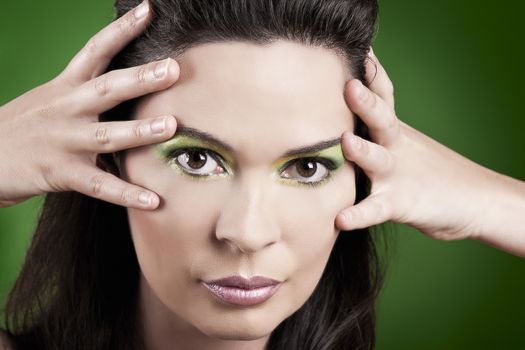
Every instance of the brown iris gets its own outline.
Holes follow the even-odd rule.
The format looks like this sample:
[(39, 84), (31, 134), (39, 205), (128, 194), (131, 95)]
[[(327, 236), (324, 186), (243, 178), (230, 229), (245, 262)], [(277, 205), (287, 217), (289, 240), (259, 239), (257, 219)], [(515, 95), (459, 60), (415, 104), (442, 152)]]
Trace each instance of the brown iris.
[(204, 152), (197, 150), (190, 150), (186, 152), (187, 154), (187, 163), (191, 168), (196, 169), (202, 168), (206, 163), (207, 157), (207, 156)]
[(317, 163), (313, 161), (309, 160), (301, 160), (297, 162), (296, 168), (299, 174), (304, 177), (309, 177), (313, 176), (316, 172), (317, 168)]

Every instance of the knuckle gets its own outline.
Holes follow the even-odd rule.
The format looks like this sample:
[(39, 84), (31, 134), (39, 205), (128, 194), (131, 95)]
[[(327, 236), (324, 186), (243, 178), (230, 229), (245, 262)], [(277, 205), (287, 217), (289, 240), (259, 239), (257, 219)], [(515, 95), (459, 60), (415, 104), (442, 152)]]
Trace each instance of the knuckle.
[(110, 89), (110, 85), (109, 78), (104, 76), (103, 77), (99, 77), (95, 79), (95, 82), (94, 87), (97, 95), (102, 97), (107, 95), (109, 93)]
[(89, 190), (92, 195), (97, 196), (101, 193), (102, 187), (105, 181), (105, 176), (101, 174), (97, 174), (93, 176), (92, 176), (89, 181)]
[(137, 23), (137, 22), (134, 16), (128, 13), (120, 18), (117, 22), (117, 27), (120, 33), (126, 36), (130, 35), (133, 31)]
[(147, 74), (147, 68), (144, 66), (142, 66), (137, 69), (135, 74), (135, 78), (138, 83), (142, 83), (146, 82)]
[(132, 127), (132, 133), (134, 137), (140, 139), (144, 137), (145, 135), (143, 128), (143, 124), (141, 123), (133, 126)]
[(134, 197), (133, 192), (130, 190), (125, 189), (121, 191), (120, 198), (121, 203), (125, 205), (132, 202), (132, 201)]
[(110, 141), (110, 132), (108, 128), (106, 127), (97, 127), (95, 131), (95, 140), (97, 144), (103, 145), (107, 145)]

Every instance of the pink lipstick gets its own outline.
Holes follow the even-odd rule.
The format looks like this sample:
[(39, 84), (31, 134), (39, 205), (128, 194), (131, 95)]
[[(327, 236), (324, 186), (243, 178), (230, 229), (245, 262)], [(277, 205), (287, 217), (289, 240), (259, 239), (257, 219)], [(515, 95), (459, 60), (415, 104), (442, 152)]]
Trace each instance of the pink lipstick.
[(281, 284), (279, 281), (261, 276), (255, 276), (249, 279), (247, 279), (239, 275), (234, 275), (229, 277), (208, 281), (202, 281), (202, 284), (213, 294), (221, 300), (231, 304), (246, 306), (255, 305), (263, 302), (270, 298), (277, 291)]

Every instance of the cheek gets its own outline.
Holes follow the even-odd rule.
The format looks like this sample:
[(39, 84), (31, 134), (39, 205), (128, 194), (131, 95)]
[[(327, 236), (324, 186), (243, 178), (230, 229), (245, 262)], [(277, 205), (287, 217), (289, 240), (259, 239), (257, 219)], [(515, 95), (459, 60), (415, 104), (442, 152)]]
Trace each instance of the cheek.
[(282, 187), (277, 203), (278, 211), (282, 214), (279, 219), (283, 226), (281, 230), (289, 235), (288, 239), (294, 246), (313, 245), (314, 252), (316, 243), (333, 240), (338, 231), (335, 227), (335, 218), (341, 210), (352, 205), (355, 201), (356, 196), (355, 179), (355, 173), (351, 164), (345, 163), (333, 176), (329, 182), (319, 188), (302, 188)]
[(154, 156), (143, 149), (131, 152), (126, 156), (125, 167), (126, 179), (130, 182), (149, 189), (161, 195), (161, 204), (157, 210), (151, 211), (146, 211), (128, 208), (129, 223), (134, 244), (141, 269), (148, 283), (165, 302), (171, 303), (163, 297), (181, 289), (180, 287), (194, 282), (191, 274), (193, 261), (199, 256), (209, 254), (212, 247), (211, 235), (218, 205), (215, 201), (221, 197), (221, 193), (214, 193), (206, 183), (193, 183), (187, 179), (175, 173), (174, 170), (156, 160)]
[[(335, 227), (335, 218), (340, 211), (354, 203), (356, 191), (355, 186), (355, 175), (353, 167), (347, 162), (338, 172), (331, 181), (324, 186), (319, 188), (299, 190), (295, 189), (288, 189), (289, 195), (283, 194), (282, 199), (278, 204), (279, 212), (283, 214), (280, 218), (283, 235), (283, 239), (295, 257), (297, 269), (290, 280), (290, 288), (295, 294), (295, 300), (303, 302), (310, 296), (319, 281), (327, 262), (339, 232)], [(300, 302), (295, 307), (301, 307)]]
[(129, 208), (128, 213), (133, 240), (141, 269), (146, 279), (166, 305), (173, 305), (177, 298), (181, 299), (180, 293), (184, 293), (181, 287), (194, 283), (194, 276), (192, 276), (192, 267), (195, 260), (200, 256), (209, 256), (213, 249), (210, 233), (213, 228), (213, 220), (208, 209), (214, 206), (209, 201), (196, 206), (195, 197), (207, 194), (196, 191), (190, 194), (184, 192), (188, 188), (180, 186), (178, 191), (163, 192), (169, 199), (168, 203), (162, 209), (151, 212), (137, 210)]
[[(157, 296), (172, 310), (177, 310), (203, 327), (217, 327), (216, 323), (206, 325), (207, 320), (200, 320), (200, 315), (218, 311), (205, 301), (208, 296), (195, 285), (195, 277), (201, 277), (209, 268), (209, 261), (223, 261), (220, 245), (214, 238), (217, 223), (224, 208), (229, 205), (231, 187), (224, 185), (224, 180), (193, 181), (175, 173), (173, 169), (156, 163), (151, 155), (142, 158), (137, 155), (127, 157), (125, 168), (130, 182), (150, 189), (160, 194), (164, 200), (160, 208), (154, 211), (145, 211), (127, 208), (134, 243), (142, 272)], [(267, 324), (278, 323), (301, 307), (314, 290), (321, 276), (338, 234), (334, 224), (338, 212), (355, 201), (354, 170), (347, 162), (326, 185), (316, 188), (298, 187), (278, 184), (268, 212), (272, 216), (271, 221), (278, 224), (281, 235), (280, 240), (274, 247), (260, 253), (265, 259), (259, 261), (284, 263), (279, 269), (288, 277), (288, 281), (279, 292), (280, 297), (268, 306), (275, 318)], [(249, 320), (259, 320), (262, 314), (255, 312), (242, 315), (247, 325)], [(237, 320), (230, 312), (224, 317), (232, 317), (231, 323)], [(231, 264), (232, 270), (238, 265), (238, 261)], [(254, 266), (265, 271), (265, 266)]]

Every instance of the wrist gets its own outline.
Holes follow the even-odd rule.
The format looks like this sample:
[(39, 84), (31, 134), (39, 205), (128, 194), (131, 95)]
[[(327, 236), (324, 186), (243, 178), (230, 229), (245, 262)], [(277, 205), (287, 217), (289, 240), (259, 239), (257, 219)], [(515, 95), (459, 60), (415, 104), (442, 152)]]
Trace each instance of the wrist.
[(478, 217), (480, 221), (477, 226), (478, 230), (472, 234), (472, 238), (496, 248), (518, 256), (525, 257), (525, 182), (510, 177), (491, 170), (487, 169), (488, 186), (486, 187), (485, 200), (484, 199), (486, 209), (479, 213)]

